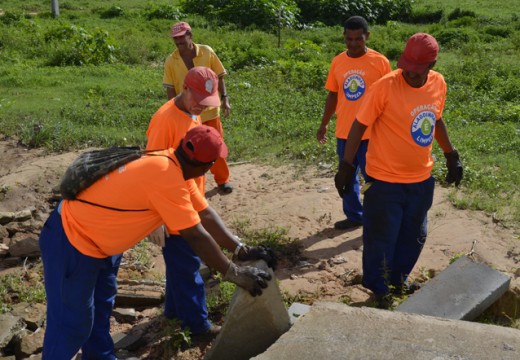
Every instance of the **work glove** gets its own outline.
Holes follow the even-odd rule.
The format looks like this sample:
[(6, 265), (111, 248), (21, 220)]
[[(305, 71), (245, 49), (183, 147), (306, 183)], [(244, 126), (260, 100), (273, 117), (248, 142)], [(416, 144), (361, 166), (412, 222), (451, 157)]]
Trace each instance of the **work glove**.
[(165, 239), (170, 236), (167, 232), (165, 225), (161, 225), (148, 236), (148, 240), (153, 243), (161, 247), (165, 247)]
[(268, 247), (264, 245), (252, 246), (242, 245), (237, 255), (234, 259), (242, 261), (257, 260), (261, 259), (265, 261), (269, 267), (275, 270), (277, 261), (273, 251)]
[(268, 282), (271, 278), (270, 274), (262, 270), (255, 267), (249, 266), (238, 266), (232, 262), (231, 262), (229, 267), (223, 279), (225, 281), (229, 281), (246, 290), (253, 296), (260, 295), (262, 294), (262, 289), (267, 288)]
[(343, 196), (348, 194), (353, 191), (354, 178), (356, 175), (356, 168), (352, 165), (342, 160), (339, 165), (338, 170), (334, 178), (335, 186), (337, 190), (340, 197), (343, 198)]
[(458, 186), (463, 177), (463, 167), (461, 162), (459, 158), (458, 150), (454, 150), (449, 153), (444, 153), (446, 160), (446, 165), (448, 172), (446, 178), (446, 182), (449, 184), (455, 182), (455, 186)]

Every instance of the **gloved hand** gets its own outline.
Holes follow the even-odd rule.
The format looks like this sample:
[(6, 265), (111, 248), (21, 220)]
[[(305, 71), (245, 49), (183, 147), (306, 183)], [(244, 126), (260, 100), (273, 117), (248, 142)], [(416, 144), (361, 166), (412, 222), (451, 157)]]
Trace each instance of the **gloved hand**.
[(161, 247), (165, 247), (165, 238), (169, 236), (166, 229), (165, 225), (161, 225), (148, 236), (148, 240), (153, 243)]
[(463, 177), (463, 167), (461, 162), (459, 158), (458, 150), (454, 150), (449, 153), (444, 153), (446, 160), (446, 164), (448, 172), (446, 178), (446, 182), (449, 184), (455, 182), (455, 186), (458, 186)]
[(335, 176), (334, 180), (336, 188), (340, 197), (343, 198), (343, 196), (348, 194), (353, 190), (353, 186), (354, 178), (356, 175), (356, 169), (353, 165), (349, 164), (345, 161), (341, 160), (339, 166), (338, 171)]
[(225, 281), (229, 281), (246, 290), (253, 296), (260, 295), (262, 294), (262, 289), (266, 288), (268, 285), (267, 281), (271, 280), (271, 275), (264, 271), (255, 267), (250, 266), (246, 266), (240, 267), (235, 264), (232, 261), (223, 279)]
[(273, 251), (268, 247), (264, 245), (255, 246), (251, 246), (244, 245), (240, 249), (235, 259), (242, 261), (263, 259), (266, 262), (268, 266), (275, 270), (277, 261)]

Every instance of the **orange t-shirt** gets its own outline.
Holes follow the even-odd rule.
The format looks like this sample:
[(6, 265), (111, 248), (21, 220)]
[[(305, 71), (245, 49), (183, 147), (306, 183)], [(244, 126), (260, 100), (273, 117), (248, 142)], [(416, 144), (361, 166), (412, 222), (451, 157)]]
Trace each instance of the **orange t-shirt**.
[[(385, 56), (369, 48), (364, 55), (358, 58), (352, 58), (347, 55), (347, 52), (343, 52), (335, 57), (332, 61), (331, 66), (325, 86), (327, 90), (338, 93), (336, 109), (336, 130), (335, 137), (343, 139), (347, 139), (351, 127), (367, 90), (373, 83), (391, 71), (390, 63)], [(364, 134), (363, 139), (368, 139), (370, 134), (369, 128)]]
[(414, 88), (407, 84), (402, 74), (402, 69), (397, 69), (375, 83), (371, 86), (357, 115), (357, 120), (361, 123), (372, 128), (371, 136), (366, 157), (366, 171), (369, 176), (379, 180), (395, 183), (412, 183), (424, 181), (430, 177), (433, 164), (431, 153), (436, 121), (442, 117), (446, 94), (446, 84), (442, 75), (434, 71), (430, 71), (426, 83), (420, 88)]
[(79, 199), (114, 208), (132, 210), (146, 210), (144, 211), (120, 211), (107, 209), (73, 200), (64, 200), (61, 212), (64, 230), (71, 244), (84, 255), (101, 258), (121, 253), (133, 246), (162, 224), (166, 224), (168, 231), (173, 232), (192, 227), (201, 222), (198, 213), (208, 207), (208, 203), (195, 186), (194, 181), (184, 181), (182, 170), (172, 148), (156, 153), (169, 156), (144, 156), (111, 172), (80, 193)]
[[(179, 109), (176, 105), (173, 99), (167, 102), (153, 115), (146, 133), (147, 139), (146, 150), (153, 150), (173, 148), (178, 147), (182, 139), (189, 130), (201, 124), (200, 116), (190, 115)], [(205, 177), (203, 176), (188, 181), (194, 181), (200, 192), (203, 196), (205, 193)], [(174, 232), (173, 234), (178, 234), (178, 232)]]

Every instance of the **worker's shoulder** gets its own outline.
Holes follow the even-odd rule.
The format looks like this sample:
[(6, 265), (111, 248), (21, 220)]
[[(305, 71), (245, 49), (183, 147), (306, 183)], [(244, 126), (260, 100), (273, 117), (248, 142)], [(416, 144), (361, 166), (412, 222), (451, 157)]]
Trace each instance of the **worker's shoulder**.
[(203, 44), (196, 44), (197, 48), (198, 46), (198, 51), (205, 53), (213, 53), (215, 52), (211, 46)]

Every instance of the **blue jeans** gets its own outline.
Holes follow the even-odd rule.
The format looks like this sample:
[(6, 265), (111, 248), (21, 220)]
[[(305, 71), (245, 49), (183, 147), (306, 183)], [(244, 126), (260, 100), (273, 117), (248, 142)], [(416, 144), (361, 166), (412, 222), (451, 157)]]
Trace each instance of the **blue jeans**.
[[(353, 185), (353, 191), (343, 197), (343, 211), (347, 218), (348, 219), (361, 223), (363, 216), (363, 208), (360, 196), (360, 184), (358, 175), (360, 171), (366, 181), (367, 178), (365, 170), (366, 164), (366, 154), (368, 147), (368, 140), (362, 140), (354, 158), (353, 164), (356, 168), (356, 174)], [(337, 154), (340, 162), (344, 157), (344, 152), (347, 140), (338, 138), (336, 138), (337, 142)]]
[(211, 325), (208, 319), (208, 312), (206, 304), (206, 296), (204, 283), (199, 271), (201, 263), (200, 259), (193, 251), (185, 239), (178, 235), (173, 235), (166, 239), (163, 251), (163, 255), (166, 267), (166, 289), (165, 308), (164, 313), (167, 318), (176, 318), (181, 321), (182, 328), (189, 327), (192, 334), (202, 333), (209, 329)]
[(398, 289), (405, 284), (409, 275), (416, 263), (422, 250), (426, 237), (426, 221), (427, 213), (432, 204), (435, 179), (431, 177), (423, 182), (409, 184), (391, 183), (375, 180), (364, 195), (363, 242), (363, 286), (371, 290), (377, 295), (383, 295), (389, 293), (389, 285)]
[(47, 317), (42, 356), (43, 360), (69, 360), (82, 348), (82, 359), (89, 360), (115, 360), (114, 346), (110, 333), (110, 318), (117, 290), (116, 278), (122, 255), (117, 255), (104, 258), (95, 258), (84, 255), (74, 248), (69, 241), (62, 226), (61, 216), (57, 210), (51, 213), (42, 230), (39, 241), (44, 271), (44, 279), (47, 298)]

